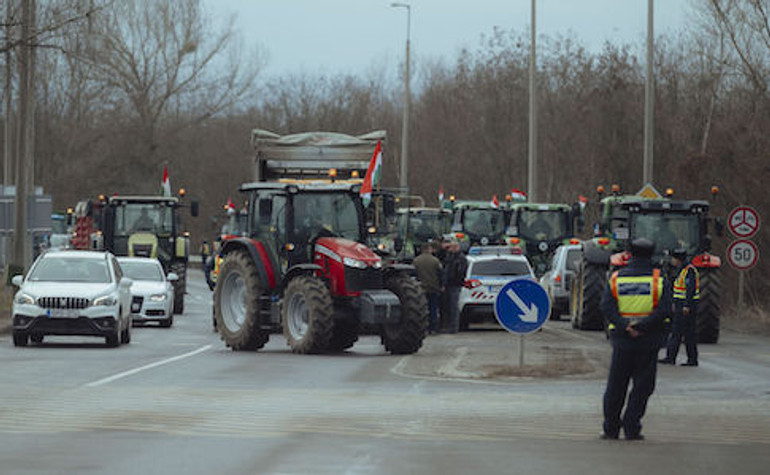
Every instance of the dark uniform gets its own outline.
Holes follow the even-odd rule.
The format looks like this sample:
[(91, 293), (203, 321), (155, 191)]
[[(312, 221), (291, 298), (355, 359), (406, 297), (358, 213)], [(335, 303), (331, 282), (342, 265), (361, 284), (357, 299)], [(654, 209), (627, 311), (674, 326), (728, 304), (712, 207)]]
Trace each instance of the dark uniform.
[[(608, 322), (613, 352), (603, 404), (604, 413), (603, 438), (617, 439), (622, 426), (627, 440), (641, 440), (641, 420), (646, 410), (647, 402), (654, 390), (657, 366), (657, 355), (664, 333), (664, 320), (670, 306), (670, 290), (659, 269), (653, 269), (651, 261), (654, 245), (651, 241), (641, 238), (633, 241), (631, 245), (632, 258), (628, 266), (613, 274), (602, 298), (601, 309)], [(621, 419), (630, 380), (634, 383)]]
[(666, 357), (660, 360), (661, 363), (670, 364), (675, 364), (681, 341), (684, 339), (687, 356), (687, 362), (682, 366), (698, 366), (698, 358), (696, 332), (696, 321), (697, 305), (699, 301), (699, 275), (697, 269), (691, 264), (686, 262), (686, 251), (682, 249), (677, 249), (672, 252), (672, 257), (676, 258), (680, 264), (673, 286), (673, 293), (672, 297), (673, 303), (673, 325), (671, 337), (668, 343)]

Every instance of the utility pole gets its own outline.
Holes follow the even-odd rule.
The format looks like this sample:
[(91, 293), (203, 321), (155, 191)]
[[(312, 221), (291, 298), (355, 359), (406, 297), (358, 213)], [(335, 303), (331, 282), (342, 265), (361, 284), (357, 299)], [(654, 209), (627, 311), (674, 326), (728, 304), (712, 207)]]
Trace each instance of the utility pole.
[[(13, 153), (13, 137), (14, 115), (12, 98), (13, 94), (12, 79), (13, 79), (12, 64), (12, 55), (11, 48), (8, 48), (5, 53), (5, 73), (4, 90), (5, 108), (4, 131), (4, 150), (3, 185), (7, 187), (13, 184), (14, 180)], [(13, 9), (11, 0), (6, 2), (5, 22), (6, 20), (6, 38), (10, 44), (13, 40), (12, 15)]]
[(648, 0), (647, 50), (646, 69), (645, 100), (644, 141), (643, 187), (648, 183), (652, 183), (653, 177), (653, 155), (654, 133), (654, 76), (653, 72), (654, 66), (654, 47), (653, 24), (653, 0)]
[(530, 202), (537, 202), (537, 135), (536, 82), (535, 78), (536, 74), (536, 0), (531, 0), (531, 46), (529, 66), (529, 136), (528, 159), (528, 197)]
[(390, 5), (396, 8), (405, 8), (407, 13), (407, 32), (406, 37), (405, 68), (404, 101), (404, 108), (402, 126), (402, 140), (400, 186), (404, 190), (408, 189), (408, 171), (409, 127), (410, 105), (411, 100), (410, 89), (410, 40), (411, 18), (411, 5), (399, 2), (395, 2)]
[(28, 174), (30, 153), (30, 145), (27, 141), (29, 134), (26, 130), (31, 119), (27, 117), (32, 113), (30, 109), (32, 102), (29, 96), (35, 93), (30, 83), (31, 69), (31, 23), (33, 16), (34, 0), (22, 0), (22, 13), (21, 36), (19, 60), (19, 88), (18, 141), (16, 175), (16, 192), (14, 214), (14, 231), (12, 253), (9, 265), (9, 274), (16, 273), (23, 273), (26, 267), (27, 229)]

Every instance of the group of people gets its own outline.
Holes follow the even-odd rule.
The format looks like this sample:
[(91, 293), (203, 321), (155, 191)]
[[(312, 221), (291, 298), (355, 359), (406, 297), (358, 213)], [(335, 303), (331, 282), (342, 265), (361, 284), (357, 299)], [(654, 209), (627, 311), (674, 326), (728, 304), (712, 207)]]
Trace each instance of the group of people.
[(423, 287), (427, 297), (430, 317), (428, 334), (443, 333), (458, 333), (460, 325), (459, 302), (460, 291), (465, 281), (468, 264), (467, 260), (458, 241), (454, 239), (444, 239), (439, 242), (431, 241), (421, 244), (421, 253), (414, 259), (413, 264), (416, 270), (417, 277)]
[[(695, 320), (699, 295), (699, 281), (697, 269), (686, 261), (686, 249), (671, 250), (672, 263), (676, 268), (676, 276), (672, 287), (659, 268), (654, 267), (651, 260), (655, 246), (653, 242), (643, 237), (630, 243), (632, 258), (627, 267), (613, 273), (602, 297), (601, 308), (607, 320), (613, 349), (606, 389), (603, 400), (604, 423), (601, 439), (618, 439), (622, 427), (626, 440), (643, 440), (641, 420), (646, 410), (647, 402), (654, 390), (658, 363), (675, 364), (678, 351), (684, 338), (688, 360), (682, 366), (698, 366), (695, 327)], [(658, 361), (658, 353), (665, 346), (667, 355)], [(627, 386), (633, 383), (630, 393)], [(673, 326), (668, 325), (673, 317)]]

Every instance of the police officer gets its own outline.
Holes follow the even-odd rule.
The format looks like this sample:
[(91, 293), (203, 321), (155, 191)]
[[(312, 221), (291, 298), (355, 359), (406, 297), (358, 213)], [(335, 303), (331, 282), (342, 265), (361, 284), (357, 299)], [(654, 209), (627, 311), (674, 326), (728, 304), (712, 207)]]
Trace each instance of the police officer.
[[(661, 344), (664, 331), (664, 320), (670, 307), (670, 291), (665, 279), (659, 269), (653, 268), (651, 260), (655, 243), (643, 237), (632, 241), (630, 248), (632, 256), (628, 266), (613, 273), (602, 297), (601, 308), (609, 324), (610, 335), (613, 351), (606, 389), (603, 400), (604, 418), (602, 439), (617, 439), (622, 426), (626, 440), (641, 440), (641, 419), (645, 412), (648, 400), (654, 390), (657, 367), (657, 354)], [(626, 403), (626, 397), (630, 380), (634, 383)]]
[(666, 357), (658, 361), (664, 364), (675, 364), (682, 338), (684, 339), (687, 356), (687, 361), (681, 366), (698, 366), (698, 357), (695, 327), (696, 312), (699, 299), (699, 275), (697, 269), (687, 261), (686, 250), (682, 248), (678, 248), (671, 251), (672, 263), (677, 269), (677, 276), (673, 285), (673, 325), (671, 337), (668, 343)]

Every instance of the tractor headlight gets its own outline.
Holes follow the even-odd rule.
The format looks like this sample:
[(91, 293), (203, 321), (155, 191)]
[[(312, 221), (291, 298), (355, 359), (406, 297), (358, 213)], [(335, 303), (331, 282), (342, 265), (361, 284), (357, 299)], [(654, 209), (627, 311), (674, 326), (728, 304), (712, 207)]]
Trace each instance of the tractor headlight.
[(376, 269), (380, 269), (382, 266), (382, 261), (380, 260), (376, 260), (372, 265), (372, 267)]
[(155, 302), (163, 302), (166, 300), (167, 296), (166, 294), (157, 294), (155, 295), (151, 295), (149, 299), (150, 301)]
[(344, 257), (343, 259), (343, 263), (346, 267), (347, 266), (360, 269), (364, 269), (368, 267), (367, 263), (363, 261), (356, 259), (348, 257)]
[(27, 304), (30, 305), (35, 304), (35, 301), (33, 297), (27, 294), (23, 293), (18, 293), (16, 297), (15, 298), (15, 303), (18, 304), (23, 305)]
[(93, 306), (113, 306), (118, 303), (117, 299), (112, 295), (108, 295), (96, 298), (93, 302)]

